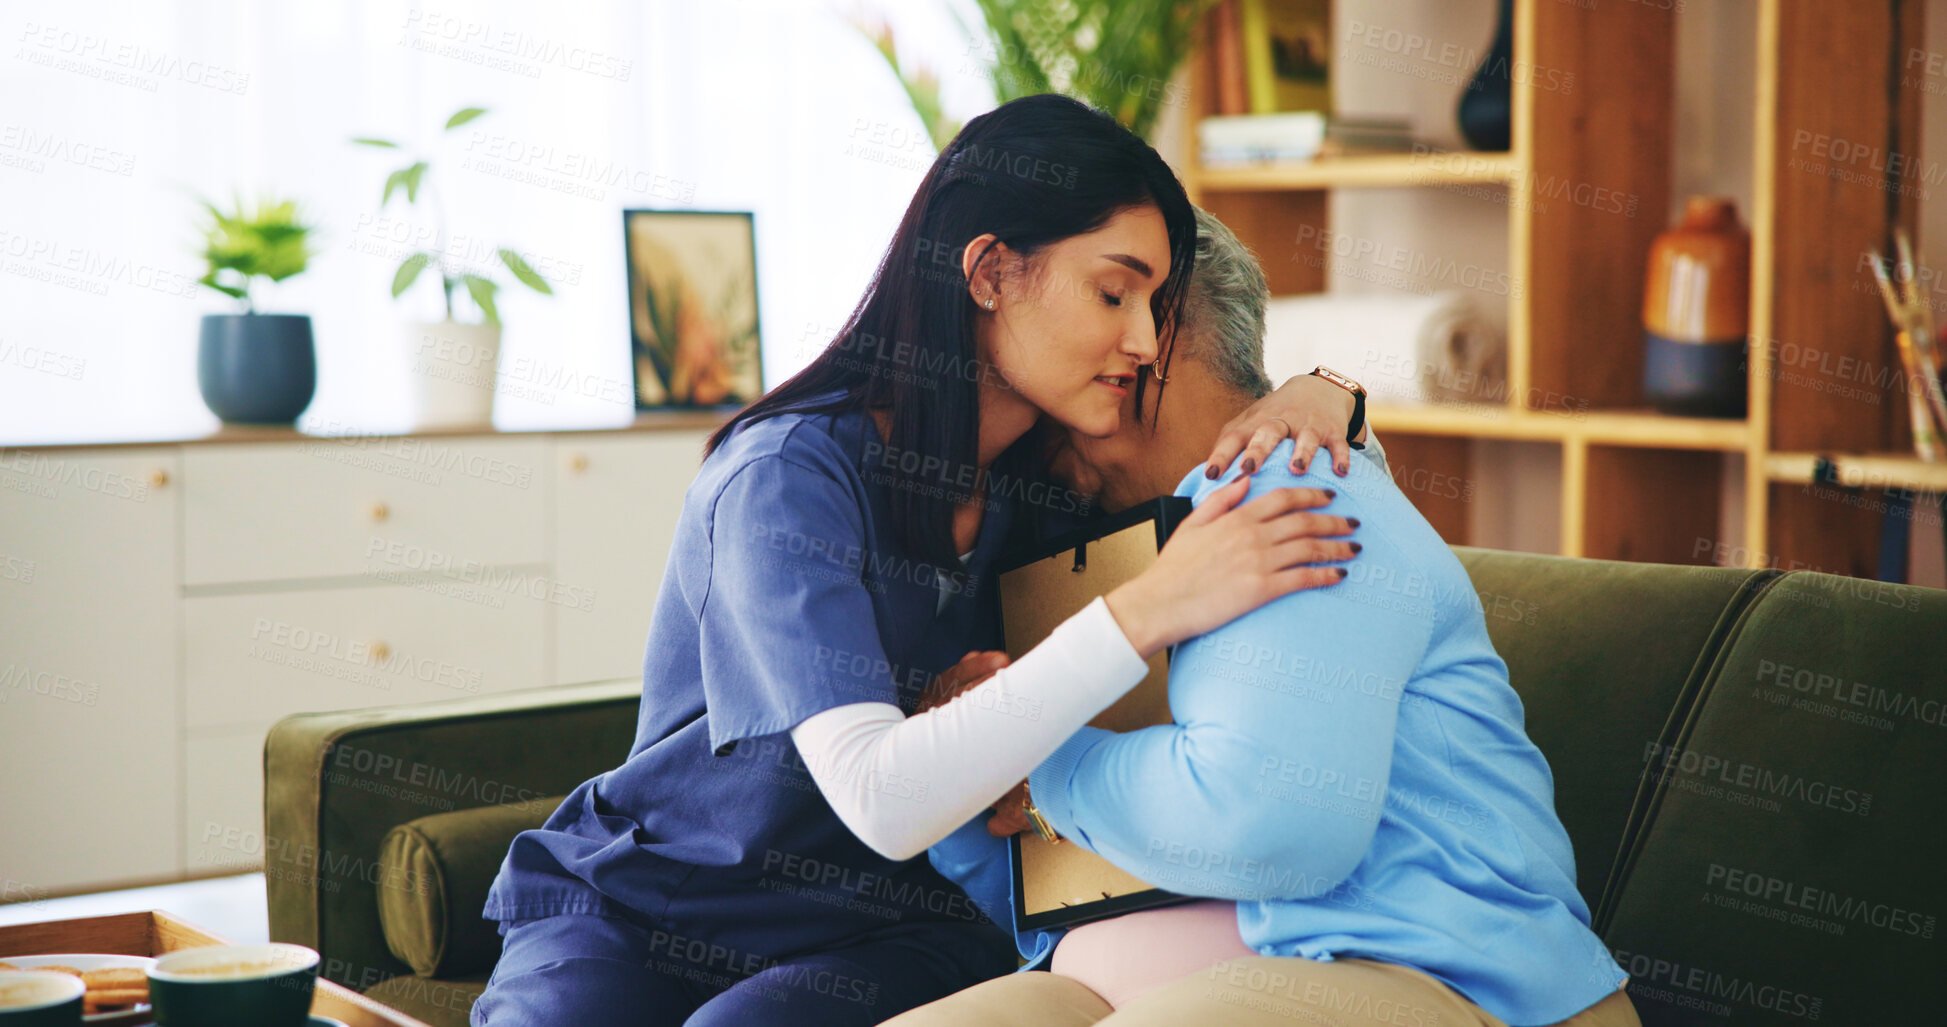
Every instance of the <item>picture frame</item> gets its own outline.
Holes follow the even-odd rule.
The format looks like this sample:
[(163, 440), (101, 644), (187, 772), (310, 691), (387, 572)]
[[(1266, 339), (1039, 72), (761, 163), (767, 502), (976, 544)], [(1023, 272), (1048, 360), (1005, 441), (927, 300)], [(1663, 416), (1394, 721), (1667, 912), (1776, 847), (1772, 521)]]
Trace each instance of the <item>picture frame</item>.
[[(1162, 497), (1090, 523), (1017, 552), (1002, 556), (1000, 579), (1004, 645), (1010, 656), (1018, 660), (1079, 609), (1146, 569), (1193, 506), (1186, 497)], [(1016, 931), (1070, 927), (1122, 914), (1184, 902), (1188, 898), (1146, 882), (1072, 842), (1051, 842), (1028, 830), (1009, 838), (1011, 886)], [(1168, 651), (1150, 656), (1148, 676), (1090, 722), (1090, 726), (1123, 733), (1170, 721), (1168, 698)]]
[(1316, 111), (1329, 115), (1333, 113), (1331, 83), (1331, 0), (1241, 0), (1240, 28), (1251, 114), (1268, 114), (1290, 111)]
[(745, 405), (764, 393), (754, 217), (751, 211), (624, 209), (623, 224), (634, 402), (636, 410), (708, 408)]

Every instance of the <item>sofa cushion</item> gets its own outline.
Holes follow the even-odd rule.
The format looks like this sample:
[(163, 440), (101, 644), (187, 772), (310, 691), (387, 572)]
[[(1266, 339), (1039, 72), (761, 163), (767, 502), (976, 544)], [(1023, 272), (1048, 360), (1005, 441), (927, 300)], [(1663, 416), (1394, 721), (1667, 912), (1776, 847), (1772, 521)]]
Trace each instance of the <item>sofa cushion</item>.
[(1921, 968), (1941, 962), (1937, 918), (1947, 911), (1947, 879), (1937, 865), (1947, 834), (1947, 804), (1938, 785), (1947, 756), (1947, 592), (1801, 572), (1774, 580), (1738, 624), (1684, 725), (1667, 742), (1645, 732), (1623, 734), (1654, 785), (1645, 822), (1618, 870), (1619, 896), (1605, 940), (1634, 979), (1630, 990), (1645, 1025), (1702, 1022), (1888, 1024), (1938, 1021), (1938, 986)]
[(433, 979), (415, 975), (400, 976), (380, 982), (365, 992), (366, 997), (411, 1016), (433, 1027), (468, 1027), (471, 1007), (485, 989), (489, 978), (487, 971), (459, 978)]
[(514, 837), (522, 831), (540, 827), (564, 798), (560, 796), (513, 805), (481, 807), (423, 817), (395, 827), (383, 838), (380, 859), (386, 885), (378, 889), (379, 919), (389, 951), (422, 977), (449, 978), (490, 971), (498, 957), (501, 940), (495, 925), (481, 916), (489, 890)]
[(1777, 573), (1602, 561), (1455, 547), (1471, 578), (1496, 649), (1509, 666), (1511, 683), (1523, 702), (1526, 730), (1548, 761), (1554, 777), (1556, 808), (1574, 847), (1578, 885), (1600, 927), (1603, 895), (1642, 779), (1641, 738), (1657, 738), (1686, 687), (1694, 690), (1723, 636), (1760, 581)]

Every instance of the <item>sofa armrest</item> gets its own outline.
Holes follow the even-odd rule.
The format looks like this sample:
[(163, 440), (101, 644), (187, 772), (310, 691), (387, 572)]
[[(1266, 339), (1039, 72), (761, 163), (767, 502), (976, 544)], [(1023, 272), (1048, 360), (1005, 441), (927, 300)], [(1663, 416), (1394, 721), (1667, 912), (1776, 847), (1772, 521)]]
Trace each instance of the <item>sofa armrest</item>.
[(382, 840), (393, 827), (431, 814), (484, 806), (543, 803), (624, 762), (633, 742), (641, 693), (639, 680), (624, 680), (537, 689), (443, 702), (287, 717), (272, 728), (265, 747), (265, 865), (271, 939), (315, 947), (324, 957), (320, 975), (357, 991), (410, 970), (389, 952), (379, 920), (378, 889), (390, 885), (379, 857)]
[(423, 978), (458, 978), (490, 972), (499, 956), (501, 941), (496, 925), (480, 917), (492, 885), (515, 838), (522, 832), (541, 828), (566, 797), (556, 796), (538, 802), (475, 808), (431, 815), (392, 828), (383, 841), (380, 857), (385, 875), (378, 894), (380, 918), (390, 952)]

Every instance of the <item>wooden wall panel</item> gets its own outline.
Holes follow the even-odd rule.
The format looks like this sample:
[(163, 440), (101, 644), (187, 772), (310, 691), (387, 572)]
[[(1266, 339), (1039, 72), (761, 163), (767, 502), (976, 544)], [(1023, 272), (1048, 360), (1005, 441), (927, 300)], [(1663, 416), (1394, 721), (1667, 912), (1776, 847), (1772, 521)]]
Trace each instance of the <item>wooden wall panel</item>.
[(1205, 190), (1199, 202), (1228, 227), (1255, 253), (1266, 275), (1271, 294), (1277, 296), (1324, 291), (1331, 249), (1322, 243), (1327, 225), (1327, 194), (1322, 191), (1274, 191), (1228, 192)]
[(1541, 2), (1532, 5), (1535, 65), (1521, 72), (1533, 114), (1528, 172), (1516, 185), (1515, 233), (1531, 248), (1530, 372), (1533, 391), (1571, 396), (1599, 407), (1633, 407), (1642, 405), (1642, 303), (1648, 249), (1668, 209), (1673, 128), (1674, 5), (1627, 3), (1578, 4)]
[(1448, 544), (1471, 545), (1471, 524), (1479, 485), (1474, 475), (1471, 457), (1472, 440), (1462, 437), (1413, 435), (1381, 427), (1382, 441), (1393, 480)]
[(1724, 458), (1722, 452), (1590, 446), (1587, 454), (1583, 555), (1592, 558), (1711, 566), (1719, 536), (1719, 511)]
[(1771, 447), (1788, 451), (1867, 451), (1887, 448), (1892, 442), (1892, 416), (1904, 416), (1905, 404), (1897, 390), (1874, 388), (1875, 372), (1898, 364), (1884, 305), (1861, 258), (1873, 250), (1890, 252), (1893, 225), (1913, 222), (1915, 181), (1898, 173), (1906, 160), (1919, 161), (1917, 125), (1902, 125), (1899, 90), (1903, 8), (1918, 6), (1898, 0), (1867, 0), (1842, 4), (1785, 1), (1780, 8), (1778, 110), (1769, 184), (1776, 194), (1772, 339), (1753, 341), (1770, 349), (1773, 405)]

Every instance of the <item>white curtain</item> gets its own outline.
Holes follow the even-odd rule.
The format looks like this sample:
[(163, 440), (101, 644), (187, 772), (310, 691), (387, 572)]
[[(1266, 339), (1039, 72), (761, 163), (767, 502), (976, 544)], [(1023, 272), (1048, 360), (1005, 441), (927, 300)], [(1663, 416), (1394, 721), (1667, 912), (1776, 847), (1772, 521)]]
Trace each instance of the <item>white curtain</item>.
[[(397, 302), (388, 291), (398, 260), (430, 239), (430, 222), (395, 199), (381, 211), (384, 176), (411, 157), (350, 144), (351, 136), (388, 137), (427, 157), (450, 227), (449, 251), (488, 262), (500, 245), (519, 250), (556, 286), (553, 298), (529, 294), (502, 271), (503, 364), (526, 368), (518, 389), (504, 381), (494, 419), (503, 429), (607, 425), (632, 417), (620, 210), (639, 207), (755, 211), (765, 378), (772, 385), (800, 367), (854, 304), (932, 153), (896, 79), (847, 16), (890, 17), (904, 54), (940, 72), (949, 109), (963, 118), (991, 106), (991, 95), (951, 14), (964, 0), (912, 0), (855, 8), (808, 0), (614, 0), (543, 5), (492, 0), (427, 4), (355, 0), (33, 0), (6, 4), (0, 53), (0, 443), (189, 437), (217, 426), (196, 392), (195, 355), (199, 316), (237, 306), (198, 284), (198, 197), (294, 197), (319, 227), (311, 270), (259, 295), (259, 309), (312, 316), (320, 363), (317, 395), (299, 427), (320, 432), (406, 428), (410, 361), (400, 324), (440, 316), (437, 288), (423, 280)], [(491, 113), (451, 132), (440, 131), (448, 115), (469, 105)]]

